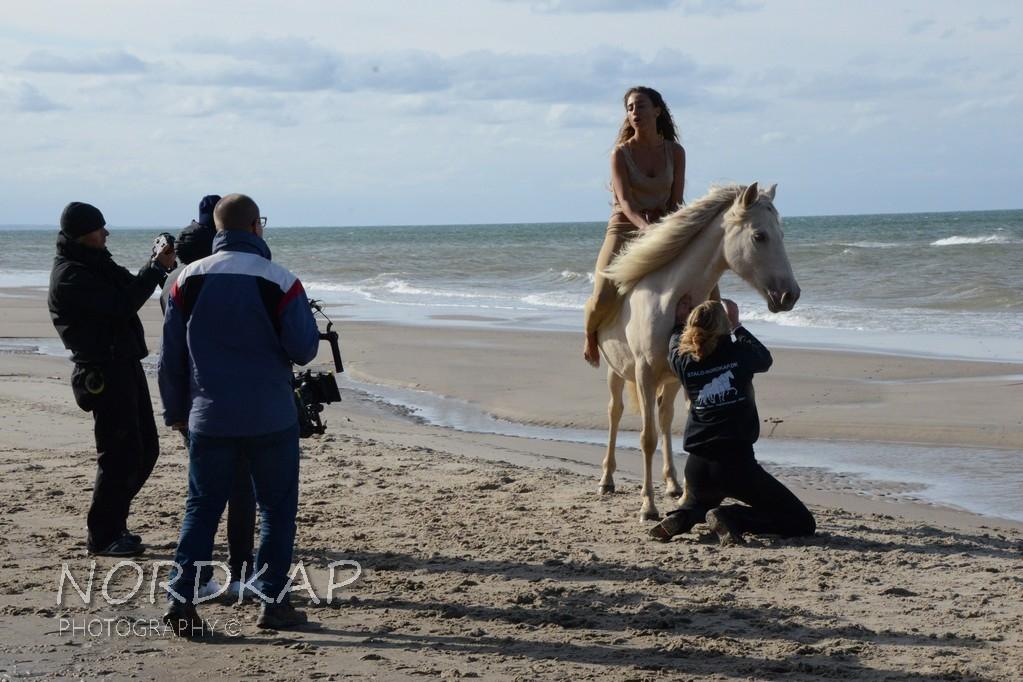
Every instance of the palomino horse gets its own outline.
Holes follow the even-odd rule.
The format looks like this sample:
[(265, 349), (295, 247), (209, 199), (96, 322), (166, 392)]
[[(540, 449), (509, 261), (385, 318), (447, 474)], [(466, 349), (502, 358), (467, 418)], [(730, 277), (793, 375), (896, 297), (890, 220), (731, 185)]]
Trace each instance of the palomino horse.
[(676, 497), (683, 495), (672, 457), (670, 428), (674, 413), (674, 400), (681, 386), (667, 363), (668, 345), (678, 299), (688, 294), (693, 305), (706, 300), (727, 268), (735, 272), (764, 297), (771, 312), (791, 310), (801, 294), (784, 248), (779, 216), (773, 204), (776, 185), (762, 192), (755, 182), (747, 187), (735, 185), (714, 188), (704, 197), (670, 215), (627, 246), (603, 273), (615, 282), (623, 298), (618, 316), (599, 331), (599, 348), (608, 366), (609, 408), (609, 438), (600, 486), (601, 493), (614, 492), (615, 448), (619, 422), (623, 412), (623, 389), (627, 383), (636, 392), (642, 421), (641, 444), (644, 460), (641, 519), (658, 519), (651, 478), (651, 464), (659, 427), (663, 437), (665, 495)]

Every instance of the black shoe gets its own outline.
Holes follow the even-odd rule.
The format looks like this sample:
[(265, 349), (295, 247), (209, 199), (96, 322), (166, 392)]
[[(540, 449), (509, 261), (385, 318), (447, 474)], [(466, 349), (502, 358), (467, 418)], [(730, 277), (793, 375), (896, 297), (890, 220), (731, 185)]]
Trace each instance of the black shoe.
[(132, 533), (125, 528), (122, 532), (122, 537), (126, 538), (135, 544), (142, 545), (142, 540), (141, 536), (136, 534)]
[(122, 557), (138, 556), (143, 553), (145, 548), (140, 544), (134, 542), (123, 536), (121, 536), (104, 548), (98, 548), (89, 543), (87, 547), (89, 554), (97, 556)]
[(744, 545), (745, 541), (742, 538), (742, 534), (727, 517), (727, 513), (721, 509), (714, 509), (706, 513), (706, 521), (711, 530), (717, 534), (721, 546), (740, 545)]
[(689, 520), (689, 515), (683, 511), (679, 513), (670, 514), (657, 525), (650, 529), (649, 534), (653, 538), (663, 542), (669, 541), (672, 537), (689, 531), (695, 524)]
[(163, 622), (168, 625), (177, 636), (189, 639), (201, 639), (212, 634), (210, 627), (198, 614), (194, 605), (190, 603), (181, 603), (174, 600), (162, 618)]
[(259, 628), (275, 630), (284, 630), (298, 628), (308, 623), (308, 615), (304, 612), (296, 609), (289, 603), (281, 604), (264, 604), (261, 609), (257, 624)]

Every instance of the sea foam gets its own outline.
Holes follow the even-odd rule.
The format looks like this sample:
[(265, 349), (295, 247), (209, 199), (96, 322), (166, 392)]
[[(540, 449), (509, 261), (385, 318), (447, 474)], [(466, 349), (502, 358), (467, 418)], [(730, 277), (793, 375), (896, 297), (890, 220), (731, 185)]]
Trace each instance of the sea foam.
[(955, 246), (966, 245), (989, 244), (1009, 244), (1014, 242), (1004, 235), (993, 234), (983, 236), (969, 237), (957, 235), (950, 237), (937, 240), (930, 243), (931, 246)]

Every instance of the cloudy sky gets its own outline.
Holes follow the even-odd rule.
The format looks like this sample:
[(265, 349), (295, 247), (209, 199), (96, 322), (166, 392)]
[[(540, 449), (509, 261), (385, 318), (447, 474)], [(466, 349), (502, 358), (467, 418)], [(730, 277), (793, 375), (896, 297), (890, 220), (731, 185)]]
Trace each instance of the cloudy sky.
[(357, 0), (102, 2), (6, 2), (0, 33), (0, 224), (52, 224), (67, 200), (97, 203), (112, 225), (181, 226), (194, 216), (202, 194), (244, 191), (254, 196), (273, 225), (427, 224), (601, 220), (608, 216), (608, 155), (623, 115), (620, 96), (632, 84), (659, 88), (672, 109), (688, 154), (686, 198), (697, 198), (715, 181), (778, 182), (782, 214), (795, 215), (1014, 208), (1023, 207), (1023, 5), (1014, 0), (967, 3), (956, 0), (845, 0)]

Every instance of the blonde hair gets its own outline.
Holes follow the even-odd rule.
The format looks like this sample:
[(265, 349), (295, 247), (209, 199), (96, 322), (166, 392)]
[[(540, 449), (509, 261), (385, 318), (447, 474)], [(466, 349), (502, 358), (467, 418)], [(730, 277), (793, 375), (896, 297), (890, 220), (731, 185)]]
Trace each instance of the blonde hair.
[(730, 336), (730, 323), (724, 305), (718, 300), (709, 300), (702, 303), (692, 310), (688, 317), (686, 327), (681, 338), (678, 350), (679, 354), (690, 354), (696, 361), (701, 361), (713, 353), (722, 337)]

